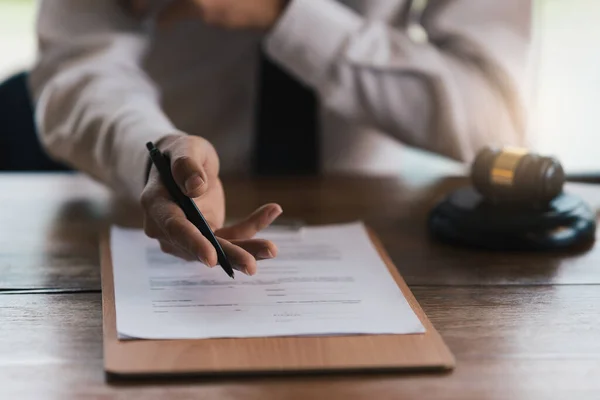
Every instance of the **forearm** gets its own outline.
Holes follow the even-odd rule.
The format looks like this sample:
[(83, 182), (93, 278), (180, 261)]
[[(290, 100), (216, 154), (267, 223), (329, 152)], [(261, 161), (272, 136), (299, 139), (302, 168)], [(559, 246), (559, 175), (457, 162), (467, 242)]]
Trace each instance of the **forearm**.
[(162, 112), (155, 95), (150, 89), (144, 89), (130, 80), (120, 80), (103, 73), (91, 70), (80, 70), (76, 76), (67, 73), (57, 76), (44, 86), (36, 108), (37, 123), (41, 140), (50, 155), (65, 162), (105, 183), (121, 195), (130, 198), (139, 198), (144, 182), (145, 163), (147, 156), (144, 145), (148, 141), (155, 141), (171, 133), (175, 133), (175, 129)]
[[(395, 27), (387, 21), (369, 21), (339, 3), (329, 0), (316, 4), (295, 0), (267, 40), (267, 48), (273, 57), (318, 91), (325, 105), (345, 118), (389, 133), (406, 143), (438, 152), (462, 160), (469, 160), (483, 144), (521, 144), (525, 140), (524, 95), (520, 80), (527, 54), (526, 16), (516, 16), (516, 0), (489, 7), (503, 8), (504, 13), (482, 7), (471, 11), (473, 3), (465, 0), (454, 2), (456, 9), (443, 10), (438, 6), (426, 13), (427, 19), (423, 22), (429, 34), (429, 43), (414, 42), (403, 28)], [(520, 26), (512, 30), (512, 23)]]
[(31, 74), (31, 85), (36, 101), (36, 119), (40, 137), (49, 154), (109, 185), (118, 195), (137, 199), (142, 191), (146, 156), (144, 146), (146, 141), (158, 139), (176, 130), (161, 110), (158, 91), (140, 67), (148, 42), (147, 36), (135, 21), (127, 19), (113, 2), (89, 0), (55, 0), (42, 3), (38, 30), (41, 46), (39, 60)]

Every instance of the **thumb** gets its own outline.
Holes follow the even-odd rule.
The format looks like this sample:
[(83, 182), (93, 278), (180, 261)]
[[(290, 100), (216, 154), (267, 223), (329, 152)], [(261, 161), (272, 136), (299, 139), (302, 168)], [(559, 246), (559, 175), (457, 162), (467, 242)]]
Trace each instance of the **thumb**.
[(176, 182), (184, 194), (191, 198), (197, 198), (202, 196), (208, 189), (208, 177), (204, 165), (206, 157), (203, 151), (199, 150), (194, 146), (190, 146), (185, 148), (177, 147), (170, 150), (171, 171)]

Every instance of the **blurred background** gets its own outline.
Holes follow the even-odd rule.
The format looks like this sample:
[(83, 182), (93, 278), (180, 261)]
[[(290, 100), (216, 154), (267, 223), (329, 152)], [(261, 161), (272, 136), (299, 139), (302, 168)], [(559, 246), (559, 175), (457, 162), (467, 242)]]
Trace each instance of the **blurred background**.
[[(600, 15), (600, 0), (536, 0), (534, 14), (534, 39), (531, 63), (531, 129), (535, 148), (541, 152), (558, 156), (569, 173), (600, 173), (600, 158), (597, 153), (600, 142), (600, 115), (595, 114), (600, 101)], [(36, 0), (0, 0), (0, 82), (13, 74), (28, 69), (35, 59), (35, 47), (34, 26)]]
[(12, 74), (27, 68), (31, 65), (35, 57), (35, 50), (36, 46), (34, 32), (34, 28), (36, 0), (0, 0), (0, 81), (2, 81)]

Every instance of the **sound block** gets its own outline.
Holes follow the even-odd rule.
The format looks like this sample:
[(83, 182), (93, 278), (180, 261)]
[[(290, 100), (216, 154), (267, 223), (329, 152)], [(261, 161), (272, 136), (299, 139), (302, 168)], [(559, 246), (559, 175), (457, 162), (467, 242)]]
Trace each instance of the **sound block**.
[(431, 211), (428, 222), (429, 230), (435, 238), (447, 243), (490, 250), (556, 250), (582, 246), (593, 242), (595, 238), (596, 222), (595, 214), (585, 202), (577, 196), (563, 192), (542, 209), (526, 209), (490, 204), (472, 187), (466, 187), (453, 192)]

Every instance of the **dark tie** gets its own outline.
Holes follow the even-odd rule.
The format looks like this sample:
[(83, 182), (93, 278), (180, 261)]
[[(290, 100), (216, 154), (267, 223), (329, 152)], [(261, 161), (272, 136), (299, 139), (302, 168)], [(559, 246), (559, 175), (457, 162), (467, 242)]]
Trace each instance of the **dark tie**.
[(257, 104), (255, 133), (256, 137), (255, 160), (255, 172), (260, 175), (306, 175), (317, 174), (319, 170), (319, 124), (317, 100), (315, 93), (310, 89), (302, 84), (273, 62), (261, 51), (259, 70), (258, 100)]

